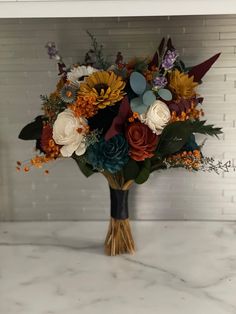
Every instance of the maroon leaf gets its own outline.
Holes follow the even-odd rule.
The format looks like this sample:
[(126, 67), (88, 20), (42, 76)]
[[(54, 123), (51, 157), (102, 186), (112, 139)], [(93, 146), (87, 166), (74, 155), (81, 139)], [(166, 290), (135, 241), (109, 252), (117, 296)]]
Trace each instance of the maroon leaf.
[(153, 57), (151, 62), (149, 63), (148, 68), (150, 71), (152, 68), (153, 67), (158, 67), (158, 61), (159, 57), (158, 59), (158, 54), (156, 51)]
[(198, 65), (194, 66), (188, 73), (188, 75), (189, 77), (194, 76), (194, 82), (200, 82), (203, 77), (208, 71), (214, 63), (217, 60), (221, 53), (219, 53), (215, 55), (214, 56)]
[(58, 75), (61, 75), (66, 72), (66, 65), (63, 63), (58, 63), (58, 68), (59, 72)]
[(158, 49), (159, 55), (160, 57), (162, 55), (165, 43), (165, 38), (162, 38), (161, 42)]
[(120, 106), (119, 111), (117, 115), (113, 120), (112, 124), (108, 131), (107, 131), (105, 135), (105, 139), (106, 141), (113, 137), (114, 136), (122, 132), (124, 127), (124, 125), (128, 119), (129, 116), (133, 114), (132, 113), (130, 107), (129, 101), (127, 96), (125, 96), (122, 101)]
[(170, 51), (175, 50), (174, 46), (172, 45), (172, 41), (170, 37), (167, 42), (167, 50), (172, 50)]
[(162, 38), (162, 39), (158, 48), (158, 52), (155, 52), (154, 56), (153, 57), (151, 62), (149, 63), (148, 68), (150, 71), (154, 65), (155, 66), (158, 67), (159, 65), (159, 57), (163, 56), (162, 55), (165, 43), (165, 38)]

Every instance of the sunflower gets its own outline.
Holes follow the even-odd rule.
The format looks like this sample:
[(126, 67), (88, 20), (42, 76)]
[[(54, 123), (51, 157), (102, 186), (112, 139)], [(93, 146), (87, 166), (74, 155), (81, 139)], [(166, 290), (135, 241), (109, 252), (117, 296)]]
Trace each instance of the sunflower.
[(99, 71), (90, 75), (85, 81), (85, 82), (80, 85), (80, 89), (78, 94), (84, 96), (95, 96), (95, 103), (99, 109), (103, 109), (114, 104), (119, 101), (124, 97), (125, 93), (123, 90), (125, 86), (125, 83), (120, 76), (118, 76), (113, 72), (103, 71)]
[(174, 70), (170, 75), (170, 81), (169, 86), (173, 93), (175, 93), (178, 98), (189, 99), (195, 96), (196, 96), (196, 94), (195, 89), (198, 84), (199, 83), (194, 82), (194, 77), (189, 77), (188, 74), (182, 73), (178, 70)]

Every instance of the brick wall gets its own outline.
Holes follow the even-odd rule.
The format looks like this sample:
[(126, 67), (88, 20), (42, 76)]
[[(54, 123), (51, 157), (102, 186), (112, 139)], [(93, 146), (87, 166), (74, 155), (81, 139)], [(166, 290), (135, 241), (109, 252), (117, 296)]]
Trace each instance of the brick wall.
[[(72, 160), (60, 161), (50, 166), (50, 176), (44, 176), (41, 170), (33, 170), (28, 174), (15, 173), (15, 161), (30, 158), (33, 154), (33, 143), (18, 140), (17, 136), (22, 126), (34, 118), (40, 111), (40, 102), (39, 95), (52, 91), (55, 85), (57, 69), (55, 62), (48, 59), (44, 46), (49, 39), (56, 42), (67, 64), (83, 60), (84, 55), (91, 43), (85, 31), (90, 30), (104, 46), (104, 50), (111, 60), (119, 49), (125, 57), (152, 55), (163, 36), (171, 36), (176, 47), (188, 65), (193, 65), (221, 51), (222, 55), (204, 80), (204, 84), (199, 91), (205, 97), (204, 107), (208, 121), (224, 127), (224, 135), (218, 140), (209, 138), (204, 150), (210, 156), (224, 160), (235, 160), (236, 152), (236, 36), (236, 16), (196, 16), (192, 17), (112, 18), (60, 19), (26, 19), (0, 20), (0, 220), (46, 220), (107, 219), (109, 215), (109, 206), (108, 189), (105, 181), (100, 175), (95, 175), (88, 179), (84, 178)], [(221, 175), (202, 173), (189, 173), (183, 170), (169, 170), (154, 174), (146, 184), (134, 187), (130, 195), (130, 207), (134, 219), (212, 219), (229, 220), (236, 219), (236, 173)]]

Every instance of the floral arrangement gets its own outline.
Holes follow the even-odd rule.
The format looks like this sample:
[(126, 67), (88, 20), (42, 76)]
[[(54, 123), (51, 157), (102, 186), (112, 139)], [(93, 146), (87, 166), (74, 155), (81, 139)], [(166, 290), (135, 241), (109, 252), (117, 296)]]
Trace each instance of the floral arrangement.
[(115, 63), (109, 64), (103, 54), (102, 46), (99, 46), (95, 38), (90, 34), (93, 48), (86, 53), (85, 60), (82, 64), (75, 64), (67, 68), (58, 52), (54, 43), (47, 43), (49, 57), (58, 60), (59, 74), (60, 78), (54, 92), (47, 96), (41, 96), (43, 113), (31, 123), (25, 126), (19, 134), (19, 138), (26, 140), (36, 140), (36, 147), (39, 153), (27, 164), (18, 163), (17, 169), (29, 170), (31, 166), (42, 167), (43, 164), (63, 158), (73, 158), (82, 172), (86, 177), (98, 172), (104, 175), (108, 181), (110, 187), (111, 203), (111, 219), (108, 233), (105, 244), (106, 252), (111, 255), (134, 251), (134, 244), (129, 225), (127, 200), (129, 189), (133, 183), (142, 184), (148, 179), (151, 172), (172, 167), (182, 167), (193, 171), (204, 170), (206, 166), (206, 160), (201, 151), (201, 146), (195, 140), (195, 133), (206, 134), (216, 136), (221, 133), (221, 129), (207, 124), (202, 118), (204, 114), (202, 107), (203, 99), (197, 92), (197, 88), (205, 74), (221, 54), (217, 54), (199, 65), (190, 68), (186, 67), (170, 40), (163, 39), (152, 59), (141, 59), (135, 58), (126, 63), (123, 58), (122, 54), (118, 51)]

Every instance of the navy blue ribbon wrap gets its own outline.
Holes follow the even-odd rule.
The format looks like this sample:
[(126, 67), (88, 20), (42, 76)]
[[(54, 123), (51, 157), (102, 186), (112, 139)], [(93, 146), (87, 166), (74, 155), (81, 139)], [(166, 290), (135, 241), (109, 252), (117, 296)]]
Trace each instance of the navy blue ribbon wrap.
[(110, 191), (111, 211), (111, 217), (118, 220), (123, 220), (128, 219), (129, 215), (128, 214), (128, 190), (120, 190), (112, 189), (110, 186)]

